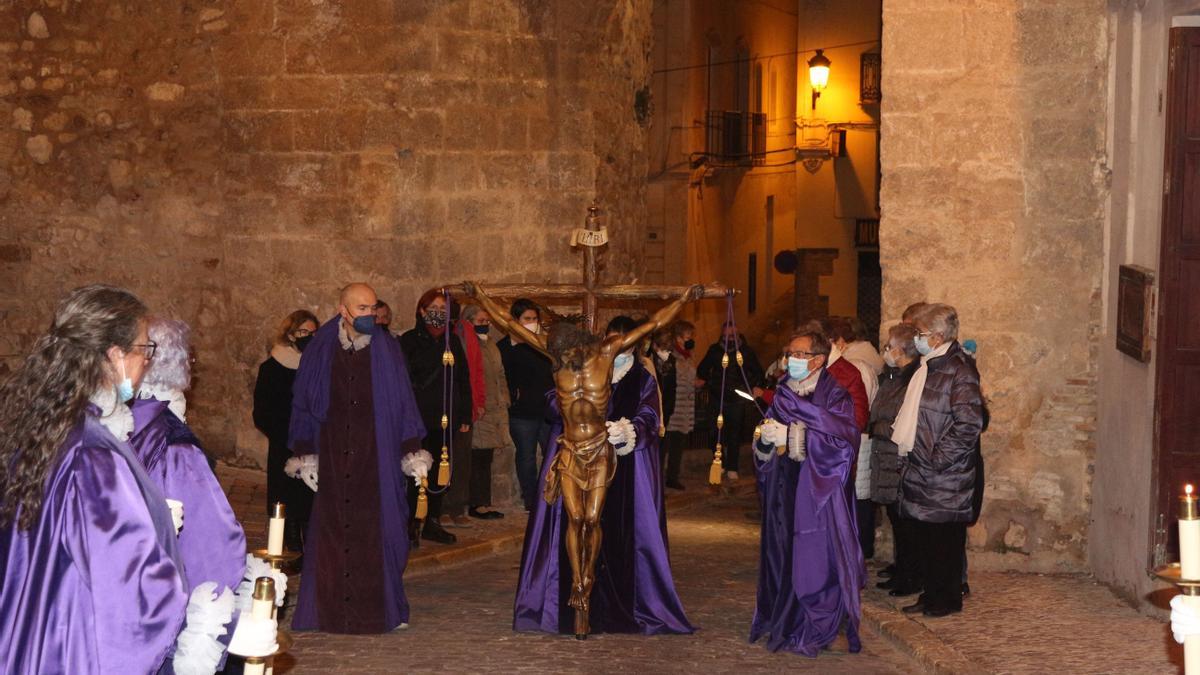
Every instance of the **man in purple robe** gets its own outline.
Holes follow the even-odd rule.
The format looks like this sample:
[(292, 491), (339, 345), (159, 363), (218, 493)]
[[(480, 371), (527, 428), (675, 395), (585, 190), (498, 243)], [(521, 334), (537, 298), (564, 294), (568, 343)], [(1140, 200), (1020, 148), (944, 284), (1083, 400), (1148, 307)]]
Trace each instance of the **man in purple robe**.
[(246, 568), (246, 542), (244, 532), (211, 468), (198, 440), (184, 420), (186, 413), (185, 390), (190, 386), (190, 373), (187, 324), (176, 320), (152, 319), (149, 328), (150, 339), (156, 346), (156, 354), (131, 405), (134, 425), (130, 443), (151, 479), (166, 498), (182, 502), (185, 524), (178, 536), (178, 546), (189, 583), (189, 593), (199, 584), (210, 581), (217, 582), (217, 589), (238, 589)]
[[(654, 377), (633, 354), (635, 347), (615, 357), (612, 390), (607, 416), (610, 439), (619, 457), (601, 516), (601, 530), (604, 534), (596, 566), (596, 579), (591, 593), (590, 618), (592, 632), (656, 634), (691, 634), (694, 630), (686, 617), (675, 588), (669, 558), (659, 454), (661, 414), (658, 388)], [(567, 518), (560, 497), (552, 505), (537, 499), (527, 527), (514, 611), (514, 630), (575, 634), (574, 610), (568, 606), (572, 578), (563, 538)], [(627, 317), (618, 317), (609, 324), (608, 335), (628, 333), (636, 324)], [(539, 482), (539, 495), (543, 490), (555, 453), (547, 453)], [(550, 438), (558, 438), (562, 432), (561, 418), (555, 424)], [(559, 411), (555, 395), (551, 391), (552, 409)]]
[(859, 435), (850, 396), (824, 368), (830, 354), (830, 342), (819, 333), (800, 333), (789, 342), (784, 355), (787, 376), (781, 382), (755, 448), (758, 487), (762, 514), (759, 579), (756, 608), (750, 634), (751, 643), (767, 635), (767, 648), (772, 651), (785, 650), (812, 657), (835, 640), (841, 626), (845, 624), (850, 652), (859, 652), (860, 592), (865, 580), (865, 567), (857, 536), (852, 484), (848, 481), (857, 450)]
[(399, 344), (393, 339), (374, 339), (377, 296), (367, 284), (352, 284), (341, 290), (339, 315), (322, 326), (304, 352), (294, 386), (289, 445), (302, 478), (316, 491), (318, 474), (322, 479), (311, 513), (300, 589), (292, 629), (344, 633), (384, 633), (407, 623), (410, 611), (401, 582), (409, 551), (405, 475), (423, 479), (432, 464), (432, 457), (419, 446), (425, 434)]

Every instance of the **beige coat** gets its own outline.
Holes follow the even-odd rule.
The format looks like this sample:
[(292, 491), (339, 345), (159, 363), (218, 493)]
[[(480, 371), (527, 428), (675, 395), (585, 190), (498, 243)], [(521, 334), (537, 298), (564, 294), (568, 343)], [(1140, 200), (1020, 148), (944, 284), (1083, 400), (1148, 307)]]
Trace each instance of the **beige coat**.
[[(474, 423), (472, 441), (473, 447), (499, 449), (512, 445), (508, 427), (508, 408), (510, 404), (510, 397), (499, 350), (492, 339), (478, 340), (481, 347), (486, 396), (485, 405), (485, 414)], [(498, 337), (494, 332), (489, 338)]]

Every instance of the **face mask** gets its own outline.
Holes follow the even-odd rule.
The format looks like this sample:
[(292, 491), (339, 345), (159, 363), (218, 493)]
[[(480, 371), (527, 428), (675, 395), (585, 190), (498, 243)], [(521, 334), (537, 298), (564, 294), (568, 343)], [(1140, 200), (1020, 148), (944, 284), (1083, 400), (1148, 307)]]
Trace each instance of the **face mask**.
[(918, 352), (923, 356), (930, 354), (933, 350), (929, 343), (927, 336), (918, 335), (915, 339), (915, 345)]
[(368, 335), (374, 333), (376, 326), (374, 314), (368, 314), (359, 317), (355, 317), (352, 322), (353, 329), (359, 334)]
[(440, 328), (446, 325), (446, 314), (445, 310), (431, 309), (427, 309), (423, 317), (424, 322), (429, 326), (435, 328)]
[(533, 321), (535, 322), (524, 323), (520, 324), (530, 332), (537, 335), (540, 331), (540, 323)]
[(665, 361), (669, 358), (670, 354), (670, 350), (656, 350), (656, 354), (661, 361)]
[(810, 373), (808, 366), (808, 359), (802, 359), (794, 357), (787, 357), (787, 369), (789, 378), (796, 381), (800, 381), (806, 379)]
[(683, 345), (684, 349), (689, 351), (695, 348), (695, 339), (689, 339), (684, 341)]
[(621, 370), (630, 366), (631, 366), (633, 359), (633, 355), (629, 353), (621, 353), (616, 356), (614, 360), (614, 370)]
[(890, 367), (897, 367), (896, 359), (892, 355), (890, 349), (883, 352), (882, 357), (886, 365)]
[(477, 335), (485, 336), (489, 334), (490, 330), (490, 325), (475, 325), (474, 329)]
[(123, 360), (119, 362), (120, 372), (122, 379), (118, 384), (116, 394), (120, 403), (124, 403), (130, 401), (134, 396), (134, 389), (130, 378), (125, 375), (124, 362)]
[(313, 336), (311, 334), (309, 335), (303, 336), (295, 339), (294, 342), (297, 349), (302, 353), (306, 347), (312, 340)]

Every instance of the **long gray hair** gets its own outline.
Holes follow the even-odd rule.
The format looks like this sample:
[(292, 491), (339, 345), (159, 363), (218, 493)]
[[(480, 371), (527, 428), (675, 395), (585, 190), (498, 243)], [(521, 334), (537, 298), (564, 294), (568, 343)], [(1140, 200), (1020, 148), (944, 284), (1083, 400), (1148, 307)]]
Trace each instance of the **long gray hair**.
[(37, 521), (42, 507), (45, 480), (69, 432), (80, 420), (92, 394), (110, 383), (113, 376), (107, 352), (114, 345), (127, 352), (131, 351), (147, 308), (135, 295), (125, 289), (104, 285), (92, 285), (73, 290), (58, 304), (50, 330), (38, 340), (20, 367), (0, 385), (0, 528), (17, 520), (19, 529), (30, 529)]
[(143, 376), (142, 387), (184, 391), (190, 387), (190, 329), (187, 323), (181, 320), (152, 317), (148, 327), (149, 340), (157, 345), (154, 358)]

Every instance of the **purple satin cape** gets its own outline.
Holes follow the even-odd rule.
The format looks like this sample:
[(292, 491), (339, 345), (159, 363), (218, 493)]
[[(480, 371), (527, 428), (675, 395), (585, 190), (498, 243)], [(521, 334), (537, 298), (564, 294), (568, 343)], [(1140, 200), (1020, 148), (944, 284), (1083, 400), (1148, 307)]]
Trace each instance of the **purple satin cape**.
[[(616, 475), (609, 489), (601, 519), (603, 536), (591, 601), (590, 620), (593, 633), (690, 634), (695, 630), (687, 619), (675, 588), (669, 557), (659, 453), (660, 407), (656, 381), (641, 364), (636, 362), (627, 375), (613, 388), (607, 419), (628, 418), (636, 428), (637, 442), (633, 452), (618, 458)], [(567, 606), (571, 584), (570, 567), (563, 544), (566, 520), (561, 497), (550, 506), (540, 496), (555, 453), (547, 453), (541, 472), (536, 503), (527, 526), (514, 610), (513, 630), (574, 634), (574, 610)], [(561, 418), (552, 426), (552, 439), (562, 434)], [(551, 406), (558, 412), (557, 400)]]
[(131, 403), (135, 424), (130, 443), (150, 478), (166, 498), (180, 500), (184, 506), (184, 525), (178, 536), (178, 547), (189, 582), (189, 592), (204, 582), (216, 581), (219, 589), (226, 587), (236, 590), (245, 572), (246, 542), (244, 532), (190, 427), (169, 410), (167, 403), (156, 399), (141, 399)]
[(137, 674), (171, 670), (168, 657), (184, 622), (189, 589), (177, 553), (175, 532), (165, 500), (128, 445), (114, 438), (97, 420), (94, 406), (69, 434), (48, 477), (42, 511), (36, 524), (26, 532), (11, 524), (0, 529), (0, 672), (16, 674)]
[(859, 652), (860, 593), (867, 575), (857, 536), (853, 484), (849, 480), (859, 441), (850, 395), (824, 370), (813, 393), (803, 398), (784, 385), (779, 386), (768, 417), (785, 424), (802, 421), (807, 425), (807, 459), (801, 463), (772, 451), (770, 459), (756, 468), (762, 515), (759, 579), (756, 608), (750, 634), (751, 643), (768, 636), (767, 647), (772, 651), (784, 650), (812, 657), (835, 640), (840, 627), (845, 623), (851, 652)]
[[(379, 470), (380, 503), (378, 515), (383, 545), (381, 568), (385, 584), (384, 610), (387, 625), (393, 628), (409, 621), (409, 607), (402, 580), (409, 552), (407, 528), (410, 517), (406, 496), (406, 479), (401, 470), (402, 447), (405, 441), (424, 438), (425, 432), (413, 394), (405, 360), (397, 341), (378, 331), (372, 338), (370, 348), (373, 404), (375, 412)], [(317, 331), (304, 353), (293, 388), (293, 402), (288, 447), (297, 455), (318, 453), (321, 426), (326, 422), (330, 391), (330, 375), (334, 353), (342, 348), (338, 333), (339, 316), (335, 316)], [(318, 578), (316, 555), (305, 555), (303, 565), (301, 585), (291, 626), (296, 630), (317, 630), (319, 626), (315, 582)], [(319, 490), (315, 496), (309, 523), (309, 536), (317, 532), (322, 500)]]

